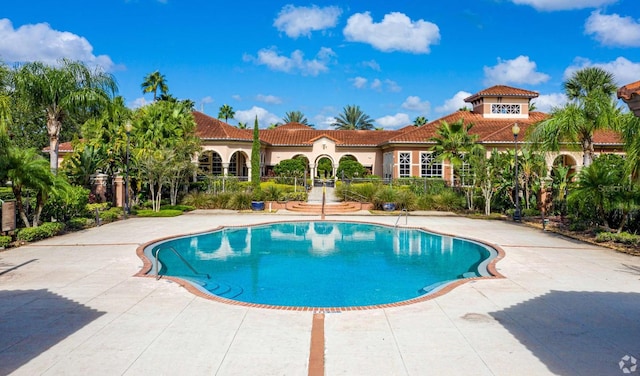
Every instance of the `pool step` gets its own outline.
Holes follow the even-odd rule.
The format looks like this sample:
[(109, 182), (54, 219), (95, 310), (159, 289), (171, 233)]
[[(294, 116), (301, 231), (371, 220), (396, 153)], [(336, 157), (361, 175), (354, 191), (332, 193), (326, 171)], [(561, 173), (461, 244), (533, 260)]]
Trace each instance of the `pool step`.
[(230, 299), (232, 299), (242, 294), (245, 291), (241, 287), (237, 286), (230, 285), (222, 282), (214, 282), (212, 281), (207, 283), (206, 289), (212, 293), (218, 296)]
[[(325, 205), (325, 214), (332, 214), (349, 213), (358, 211), (362, 210), (362, 205), (357, 202), (343, 202), (339, 203), (329, 203)], [(318, 213), (318, 214), (322, 212), (322, 203), (314, 203), (300, 202), (287, 207), (287, 210), (298, 212), (311, 213)]]

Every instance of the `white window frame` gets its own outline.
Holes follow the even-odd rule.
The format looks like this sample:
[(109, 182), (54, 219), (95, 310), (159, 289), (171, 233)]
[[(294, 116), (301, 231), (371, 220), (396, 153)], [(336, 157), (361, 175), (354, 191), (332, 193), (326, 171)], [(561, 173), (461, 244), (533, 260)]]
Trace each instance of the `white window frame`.
[[(412, 165), (411, 161), (412, 157), (412, 153), (410, 152), (399, 152), (398, 155), (398, 177), (400, 178), (404, 178), (411, 177), (411, 169)], [(403, 155), (408, 155), (408, 163), (403, 162)], [(406, 170), (404, 175), (403, 170)]]
[[(436, 162), (436, 157), (434, 152), (420, 152), (420, 176), (430, 178), (442, 178), (444, 175), (444, 161)], [(429, 156), (429, 160), (425, 160), (425, 156)]]

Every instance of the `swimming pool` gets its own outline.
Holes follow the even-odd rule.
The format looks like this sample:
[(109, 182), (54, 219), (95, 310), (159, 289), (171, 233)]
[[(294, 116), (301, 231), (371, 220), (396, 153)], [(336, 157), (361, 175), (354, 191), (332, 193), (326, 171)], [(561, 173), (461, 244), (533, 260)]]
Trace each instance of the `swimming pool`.
[(487, 269), (488, 263), (497, 256), (496, 250), (478, 242), (428, 232), (420, 229), (391, 227), (377, 224), (354, 222), (307, 221), (303, 222), (281, 222), (243, 227), (224, 227), (211, 232), (174, 238), (149, 245), (143, 250), (153, 264), (148, 274), (177, 277), (187, 281), (202, 292), (223, 298), (254, 304), (295, 307), (344, 307), (381, 305), (411, 300), (436, 291), (455, 281), (466, 278), (491, 276)]

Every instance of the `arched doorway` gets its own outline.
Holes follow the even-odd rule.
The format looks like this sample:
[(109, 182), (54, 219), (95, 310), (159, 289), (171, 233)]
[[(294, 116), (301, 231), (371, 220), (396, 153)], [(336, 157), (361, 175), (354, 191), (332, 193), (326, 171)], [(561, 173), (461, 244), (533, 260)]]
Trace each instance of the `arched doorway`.
[(248, 177), (247, 156), (242, 152), (238, 151), (233, 153), (230, 160), (229, 166), (228, 175), (238, 177), (239, 180), (243, 181), (247, 181)]
[(198, 166), (202, 174), (208, 175), (219, 176), (223, 174), (223, 168), (221, 155), (214, 151), (205, 151), (198, 157)]

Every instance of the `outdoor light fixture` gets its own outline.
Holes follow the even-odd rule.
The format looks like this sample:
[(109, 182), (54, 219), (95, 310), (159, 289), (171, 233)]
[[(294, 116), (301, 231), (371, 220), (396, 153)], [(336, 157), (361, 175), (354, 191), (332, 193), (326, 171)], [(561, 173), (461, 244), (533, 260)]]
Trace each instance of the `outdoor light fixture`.
[(127, 120), (124, 126), (125, 128), (127, 138), (126, 149), (125, 174), (125, 183), (124, 206), (124, 216), (123, 214), (124, 219), (127, 219), (127, 215), (130, 213), (129, 208), (129, 161), (130, 155), (129, 151), (130, 137), (130, 133), (132, 129), (132, 124), (130, 120)]
[(521, 216), (519, 198), (519, 193), (518, 170), (518, 150), (517, 145), (518, 137), (520, 130), (518, 123), (515, 123), (512, 128), (512, 132), (514, 137), (514, 148), (515, 154), (514, 152), (515, 162), (515, 182), (514, 180), (515, 188), (515, 210), (513, 216), (514, 221), (521, 221)]

